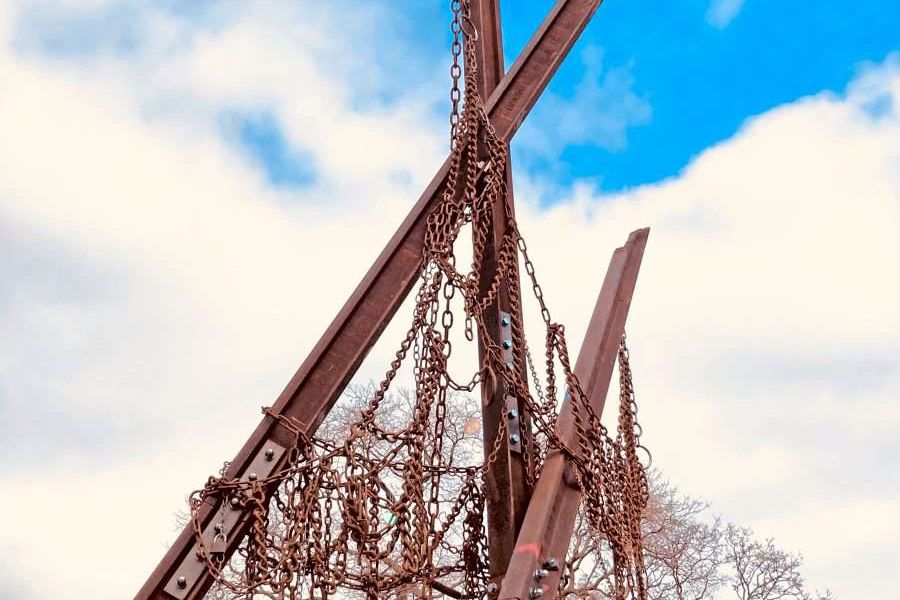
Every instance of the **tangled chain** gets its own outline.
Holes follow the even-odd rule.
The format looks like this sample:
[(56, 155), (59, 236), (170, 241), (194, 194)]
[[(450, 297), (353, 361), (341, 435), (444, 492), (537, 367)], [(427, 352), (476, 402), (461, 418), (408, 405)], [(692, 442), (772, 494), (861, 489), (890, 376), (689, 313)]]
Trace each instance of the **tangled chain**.
[[(427, 598), (450, 581), (466, 599), (486, 596), (488, 572), (483, 481), (503, 446), (507, 419), (502, 419), (496, 443), (480, 465), (458, 465), (455, 449), (443, 447), (449, 394), (502, 383), (530, 415), (536, 434), (527, 448), (539, 465), (547, 450), (559, 450), (568, 457), (583, 495), (587, 519), (610, 540), (615, 568), (615, 598), (646, 598), (640, 524), (648, 493), (644, 468), (637, 456), (641, 437), (625, 338), (619, 349), (620, 401), (617, 434), (613, 439), (591, 406), (571, 366), (563, 325), (553, 322), (525, 242), (514, 219), (506, 188), (507, 148), (493, 130), (477, 90), (475, 43), (468, 31), (468, 1), (453, 0), (452, 145), (450, 165), (441, 201), (427, 217), (423, 269), (410, 325), (384, 377), (339, 443), (306, 435), (299, 421), (267, 411), (295, 434), (284, 469), (253, 482), (214, 476), (191, 498), (192, 520), (202, 557), (220, 586), (251, 599), (258, 590), (276, 598), (327, 598), (343, 590), (354, 590), (364, 598), (409, 597)], [(485, 315), (503, 285), (508, 285), (512, 315), (521, 315), (520, 282), (513, 274), (521, 259), (545, 327), (545, 374), (542, 382), (530, 354), (527, 358), (535, 388), (533, 396), (526, 378), (504, 361), (502, 349), (487, 333)], [(221, 501), (251, 513), (249, 533), (230, 562), (225, 562), (223, 549), (204, 545), (197, 511), (206, 501)], [(448, 372), (455, 301), (463, 305), (465, 338), (473, 342), (475, 329), (485, 352), (479, 369), (463, 384)], [(385, 426), (378, 416), (390, 408), (390, 388), (410, 354), (415, 394), (408, 421), (400, 428)], [(506, 233), (496, 248), (496, 274), (484, 293), (478, 289), (494, 207), (505, 206)], [(556, 428), (556, 403), (561, 387), (569, 393), (574, 411), (576, 439), (573, 447), (561, 440)], [(454, 249), (464, 228), (470, 228), (474, 251), (468, 271), (457, 268)], [(512, 322), (514, 364), (525, 364), (527, 348), (521, 322)], [(459, 107), (460, 51), (464, 66), (464, 103)]]

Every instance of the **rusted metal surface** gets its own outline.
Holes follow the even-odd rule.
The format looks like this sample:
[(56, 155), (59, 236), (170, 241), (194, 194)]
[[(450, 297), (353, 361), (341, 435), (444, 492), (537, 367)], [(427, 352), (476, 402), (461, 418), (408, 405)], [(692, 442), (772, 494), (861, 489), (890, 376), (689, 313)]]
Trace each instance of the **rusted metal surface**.
[[(449, 167), (449, 158), (442, 166), (400, 227), (286, 387), (273, 406), (273, 411), (302, 423), (306, 433), (314, 433), (411, 288), (421, 270), (425, 218), (440, 198)], [(508, 143), (599, 5), (600, 0), (560, 0), (555, 6), (487, 102), (488, 115), (499, 137)], [(185, 527), (136, 596), (136, 600), (164, 600), (173, 597), (163, 590), (176, 569), (193, 548), (194, 541), (191, 529)], [(262, 446), (271, 443), (286, 445), (291, 442), (293, 434), (277, 420), (266, 416), (230, 464), (225, 476), (234, 478), (242, 474)], [(213, 581), (206, 575), (185, 598), (201, 598)], [(202, 526), (208, 525), (218, 506), (210, 502), (197, 515)], [(230, 544), (228, 552), (235, 550)]]
[[(563, 454), (552, 451), (545, 460), (524, 521), (517, 540), (515, 550), (500, 591), (501, 600), (528, 600), (533, 589), (540, 589), (543, 597), (554, 598), (562, 571), (549, 569), (542, 579), (535, 579), (535, 572), (547, 561), (563, 562), (570, 542), (581, 495), (578, 489), (567, 482), (567, 461)], [(575, 372), (595, 411), (600, 415), (604, 405), (649, 231), (642, 229), (632, 233), (625, 245), (614, 252), (575, 367)], [(571, 399), (567, 398), (561, 409), (558, 424), (560, 440), (578, 446)]]
[[(485, 476), (485, 494), (487, 503), (488, 553), (492, 581), (499, 582), (505, 573), (531, 493), (528, 474), (533, 468), (532, 453), (522, 452), (531, 441), (527, 415), (514, 395), (508, 394), (502, 382), (494, 386), (482, 386), (482, 427), (484, 448), (486, 456), (499, 443), (501, 449), (493, 467)], [(480, 94), (487, 98), (496, 88), (504, 75), (504, 64), (499, 0), (470, 0), (471, 19), (474, 30), (478, 32), (476, 51), (478, 66), (477, 78)], [(524, 338), (520, 335), (513, 336), (512, 328), (522, 329), (521, 301), (518, 286), (501, 285), (496, 302), (486, 309), (486, 321), (490, 326), (488, 336), (503, 348), (505, 361), (526, 380), (527, 376), (525, 362), (515, 358), (524, 354), (502, 344)], [(507, 212), (514, 214), (513, 187), (511, 161), (507, 161), (505, 177), (507, 186), (506, 207), (497, 204), (493, 208), (491, 234), (486, 241), (484, 267), (480, 275), (480, 287), (482, 294), (488, 289), (497, 272), (497, 249), (507, 232)], [(502, 421), (511, 414), (518, 415), (506, 423), (507, 434), (498, 441)], [(518, 265), (512, 265), (511, 279), (518, 284)], [(484, 362), (485, 347), (479, 344), (479, 361)], [(516, 299), (510, 302), (511, 293)]]
[[(237, 541), (236, 536), (242, 511), (224, 502), (219, 507), (215, 515), (205, 528), (203, 534), (204, 549), (202, 551), (196, 542), (192, 549), (175, 570), (165, 587), (165, 591), (177, 599), (182, 600), (187, 597), (202, 578), (206, 565), (202, 552), (218, 552), (217, 544), (223, 544), (226, 549), (230, 541), (233, 546)], [(285, 448), (274, 443), (263, 447), (240, 478), (245, 481), (268, 477), (274, 470), (276, 464), (285, 455)]]

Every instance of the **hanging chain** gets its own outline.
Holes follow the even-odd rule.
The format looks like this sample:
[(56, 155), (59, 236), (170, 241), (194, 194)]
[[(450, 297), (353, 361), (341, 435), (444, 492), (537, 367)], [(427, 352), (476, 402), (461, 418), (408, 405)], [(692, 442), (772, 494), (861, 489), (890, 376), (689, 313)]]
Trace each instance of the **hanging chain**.
[[(477, 386), (502, 384), (530, 416), (536, 437), (530, 449), (538, 466), (549, 448), (563, 452), (573, 466), (589, 523), (607, 537), (613, 554), (615, 600), (646, 600), (640, 524), (648, 493), (645, 469), (636, 455), (641, 443), (630, 361), (624, 336), (619, 349), (620, 400), (617, 433), (612, 438), (589, 402), (570, 364), (564, 326), (553, 321), (525, 242), (512, 213), (506, 186), (507, 148), (494, 131), (477, 90), (475, 32), (470, 28), (468, 0), (451, 0), (451, 159), (440, 202), (426, 217), (422, 272), (410, 324), (382, 380), (340, 441), (305, 435), (303, 424), (267, 409), (295, 437), (283, 469), (253, 482), (214, 476), (191, 498), (192, 520), (201, 557), (220, 586), (250, 599), (257, 591), (276, 598), (328, 598), (340, 589), (355, 590), (369, 599), (408, 595), (428, 599), (441, 579), (456, 581), (466, 599), (485, 597), (488, 580), (484, 480), (503, 447), (508, 419), (502, 418), (495, 442), (480, 465), (461, 464), (455, 444), (445, 444), (450, 398)], [(504, 284), (510, 288), (511, 315), (521, 315), (517, 266), (521, 259), (545, 329), (543, 381), (529, 349), (520, 322), (512, 323), (515, 364), (527, 364), (534, 388), (531, 392), (527, 375), (506, 367), (501, 346), (488, 336), (485, 317)], [(198, 516), (201, 505), (225, 501), (249, 513), (249, 533), (227, 565), (220, 547), (204, 545)], [(456, 380), (449, 371), (456, 306), (463, 308), (465, 338), (471, 342), (476, 334), (485, 353), (473, 376)], [(389, 412), (397, 420), (396, 397), (389, 392), (402, 367), (411, 358), (413, 391), (408, 421), (390, 428), (379, 416)], [(506, 231), (496, 248), (496, 273), (485, 289), (478, 287), (495, 208), (505, 206)], [(556, 402), (562, 389), (570, 395), (575, 427), (575, 443), (562, 441), (556, 429)], [(463, 230), (472, 234), (472, 262), (464, 271), (458, 266), (454, 250)]]
[(461, 91), (459, 84), (462, 74), (462, 67), (460, 61), (462, 50), (462, 35), (461, 0), (450, 0), (452, 16), (450, 28), (452, 37), (451, 46), (451, 55), (452, 59), (450, 69), (451, 84), (450, 93), (451, 110), (450, 115), (450, 137), (451, 149), (455, 142), (460, 115)]

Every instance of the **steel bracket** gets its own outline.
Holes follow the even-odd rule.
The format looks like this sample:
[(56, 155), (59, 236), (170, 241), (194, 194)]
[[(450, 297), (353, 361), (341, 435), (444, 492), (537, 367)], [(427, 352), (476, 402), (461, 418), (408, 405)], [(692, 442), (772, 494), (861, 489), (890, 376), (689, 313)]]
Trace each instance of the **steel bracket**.
[[(507, 424), (508, 446), (510, 451), (519, 454), (523, 453), (523, 448), (521, 436), (521, 420), (518, 399), (513, 395), (507, 393), (504, 397)], [(500, 310), (500, 335), (502, 355), (506, 368), (512, 371), (516, 369), (514, 358), (511, 319), (511, 314)]]
[[(196, 540), (191, 549), (174, 572), (163, 590), (178, 600), (184, 600), (206, 571), (206, 563), (201, 554)], [(246, 512), (239, 508), (232, 508), (228, 503), (223, 501), (213, 517), (205, 527), (202, 534), (204, 546), (208, 553), (217, 538), (231, 541), (232, 535)], [(268, 442), (262, 445), (250, 464), (240, 477), (241, 481), (250, 481), (257, 478), (265, 478), (272, 474), (276, 466), (286, 451), (284, 447), (274, 442)]]

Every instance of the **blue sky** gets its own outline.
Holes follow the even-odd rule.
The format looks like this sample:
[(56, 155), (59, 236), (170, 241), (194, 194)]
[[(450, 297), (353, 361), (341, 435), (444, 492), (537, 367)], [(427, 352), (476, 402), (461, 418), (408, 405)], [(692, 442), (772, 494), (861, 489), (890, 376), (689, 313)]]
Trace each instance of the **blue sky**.
[[(0, 588), (16, 590), (16, 600), (50, 600), (63, 588), (73, 598), (128, 598), (158, 559), (186, 494), (231, 457), (320, 335), (447, 155), (448, 13), (444, 1), (346, 0), (213, 0), (197, 3), (108, 0), (18, 0), (0, 3), (0, 325), (0, 380), (0, 453), (17, 458), (0, 464), (0, 512), (16, 515), (0, 537)], [(895, 600), (882, 574), (897, 571), (900, 530), (900, 410), (900, 235), (900, 9), (894, 2), (812, 3), (741, 0), (606, 1), (513, 143), (517, 214), (553, 310), (576, 352), (611, 251), (639, 226), (653, 229), (628, 326), (645, 432), (657, 465), (683, 491), (709, 500), (716, 511), (805, 556), (809, 582), (846, 600)], [(504, 1), (506, 53), (515, 56), (552, 3)], [(360, 380), (380, 377), (409, 321), (403, 308), (361, 368)], [(105, 570), (96, 570), (96, 553), (120, 545), (123, 522), (129, 522), (130, 550), (105, 556)], [(541, 323), (534, 306), (527, 305), (526, 323)], [(48, 567), (46, 548), (59, 559)]]
[[(611, 149), (588, 143), (565, 149), (560, 175), (565, 178), (601, 177), (603, 189), (610, 190), (652, 182), (674, 175), (703, 149), (734, 134), (747, 118), (789, 101), (825, 90), (842, 91), (863, 61), (880, 61), (900, 43), (900, 4), (879, 0), (802, 2), (770, 0), (747, 0), (728, 23), (711, 21), (709, 0), (669, 2), (609, 0), (602, 5), (574, 52), (576, 56), (587, 47), (602, 48), (604, 68), (627, 67), (633, 78), (633, 92), (649, 104), (653, 116), (628, 130), (627, 146)], [(527, 40), (549, 2), (505, 2), (507, 55), (514, 57)], [(551, 91), (568, 98), (584, 71), (573, 59), (564, 66), (551, 86)]]
[[(598, 180), (604, 190), (611, 191), (657, 181), (678, 173), (699, 151), (733, 135), (746, 119), (780, 104), (824, 90), (841, 91), (854, 76), (861, 62), (879, 62), (900, 43), (900, 5), (882, 0), (862, 0), (850, 4), (836, 0), (809, 2), (766, 0), (735, 1), (685, 0), (673, 2), (606, 0), (550, 86), (549, 93), (571, 101), (585, 76), (585, 52), (601, 55), (602, 69), (589, 74), (602, 78), (609, 70), (624, 69), (630, 76), (632, 93), (647, 104), (649, 115), (634, 115), (627, 121), (627, 142), (618, 144), (601, 135), (565, 147), (559, 157), (516, 147), (518, 157), (530, 168), (548, 171), (560, 184), (587, 177)], [(507, 65), (511, 64), (554, 2), (547, 0), (522, 1), (508, 0), (501, 2)], [(535, 120), (526, 122), (524, 135), (555, 121), (546, 101), (539, 103)], [(417, 17), (437, 18), (443, 4), (431, 2)], [(579, 109), (604, 112), (616, 107), (579, 105)], [(431, 47), (435, 42), (422, 39), (418, 42)], [(717, 4), (732, 9), (717, 13)], [(716, 15), (731, 16), (725, 21)]]
[[(733, 135), (747, 119), (786, 102), (826, 90), (838, 92), (846, 87), (862, 64), (881, 61), (898, 46), (900, 35), (900, 5), (882, 0), (860, 0), (851, 5), (834, 0), (810, 3), (767, 0), (687, 0), (662, 4), (648, 0), (608, 0), (603, 3), (513, 145), (516, 160), (559, 187), (590, 179), (606, 193), (658, 181), (677, 174), (702, 150)], [(427, 89), (435, 114), (447, 110), (443, 97), (435, 93), (435, 68), (447, 52), (446, 5), (437, 1), (399, 3), (367, 0), (353, 4), (352, 9), (370, 17), (371, 25), (351, 28), (358, 44), (372, 54), (373, 65), (357, 62), (351, 70), (360, 80), (355, 93), (359, 108), (367, 108)], [(24, 11), (21, 46), (38, 45), (42, 52), (63, 57), (88, 56), (103, 50), (130, 57), (141, 43), (141, 11), (114, 3), (101, 10), (52, 11), (40, 6)], [(309, 182), (316, 171), (304, 149), (292, 148), (280, 131), (277, 118), (263, 109), (252, 114), (224, 115), (223, 134), (244, 147), (275, 185), (298, 186)], [(506, 62), (510, 65), (552, 5), (551, 0), (516, 1), (502, 1)], [(222, 28), (222, 15), (212, 10), (217, 3), (205, 2), (189, 10), (174, 2), (166, 9), (187, 19), (198, 30)], [(552, 144), (545, 131), (558, 128), (560, 116), (568, 125)], [(596, 112), (610, 115), (598, 126)]]
[[(900, 35), (900, 5), (882, 0), (860, 0), (851, 4), (834, 0), (824, 0), (815, 3), (768, 0), (688, 0), (662, 3), (649, 0), (607, 0), (600, 8), (523, 129), (524, 142), (514, 143), (515, 157), (534, 173), (542, 173), (559, 186), (591, 178), (602, 190), (611, 192), (665, 179), (678, 173), (702, 150), (733, 135), (748, 118), (787, 102), (825, 90), (842, 91), (864, 63), (881, 61), (898, 46)], [(373, 58), (391, 66), (390, 86), (379, 81), (361, 94), (360, 105), (411, 93), (434, 77), (434, 60), (446, 51), (445, 2), (389, 3), (371, 1), (361, 3), (362, 9), (380, 14), (384, 21), (359, 42), (373, 51)], [(256, 120), (247, 126), (247, 134), (241, 137), (250, 151), (257, 152), (273, 182), (294, 185), (309, 179), (310, 169), (295, 157), (269, 121)], [(501, 2), (507, 65), (511, 64), (553, 4), (550, 0), (508, 1)], [(621, 112), (620, 104), (626, 92), (634, 106), (618, 115), (610, 129), (570, 135), (572, 141), (563, 144), (527, 143), (558, 120), (556, 98), (565, 102), (568, 118), (590, 130), (593, 112)], [(402, 51), (377, 39), (380, 33), (397, 38)], [(583, 90), (590, 83), (599, 85), (601, 93)], [(386, 6), (395, 6), (397, 13), (390, 15)]]

